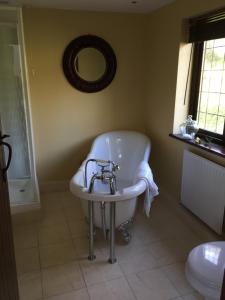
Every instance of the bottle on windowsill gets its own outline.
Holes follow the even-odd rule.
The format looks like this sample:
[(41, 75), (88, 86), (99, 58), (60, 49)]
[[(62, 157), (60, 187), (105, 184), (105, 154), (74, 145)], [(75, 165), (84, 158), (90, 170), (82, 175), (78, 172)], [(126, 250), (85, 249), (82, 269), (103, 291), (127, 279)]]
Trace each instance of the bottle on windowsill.
[(186, 139), (194, 139), (196, 134), (197, 133), (199, 128), (198, 129), (197, 121), (196, 121), (192, 119), (192, 115), (188, 115), (186, 122), (185, 122), (180, 125), (180, 129), (182, 137)]

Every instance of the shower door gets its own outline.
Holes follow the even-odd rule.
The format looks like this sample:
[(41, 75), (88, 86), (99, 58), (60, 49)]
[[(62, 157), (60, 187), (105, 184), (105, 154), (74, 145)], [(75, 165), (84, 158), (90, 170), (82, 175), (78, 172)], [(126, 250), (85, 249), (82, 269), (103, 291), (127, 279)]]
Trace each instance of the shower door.
[(2, 119), (2, 129), (10, 135), (9, 141), (13, 148), (12, 162), (8, 171), (8, 180), (10, 200), (11, 206), (14, 206), (24, 204), (31, 204), (37, 201), (37, 197), (35, 181), (34, 168), (31, 163), (33, 156), (32, 150), (31, 133), (29, 129), (29, 112), (28, 105), (25, 99), (24, 93), (23, 76), (21, 58), (21, 48), (18, 36), (18, 27), (17, 23), (0, 23), (0, 112)]
[[(10, 209), (8, 189), (6, 171), (8, 164), (4, 162), (4, 158), (3, 147), (9, 145), (2, 140), (1, 128), (0, 131), (0, 255), (0, 300), (18, 300), (19, 298), (15, 259), (13, 240)], [(10, 148), (7, 149), (10, 151)], [(10, 158), (10, 155), (7, 156)]]

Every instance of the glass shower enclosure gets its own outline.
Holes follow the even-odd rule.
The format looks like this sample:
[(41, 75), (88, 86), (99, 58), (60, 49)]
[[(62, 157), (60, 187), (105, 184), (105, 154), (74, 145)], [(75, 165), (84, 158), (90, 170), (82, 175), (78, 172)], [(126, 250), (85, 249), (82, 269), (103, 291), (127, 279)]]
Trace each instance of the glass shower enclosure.
[[(6, 140), (12, 146), (12, 160), (7, 174), (8, 178), (10, 201), (11, 206), (32, 205), (39, 204), (39, 194), (35, 168), (32, 136), (31, 117), (25, 81), (25, 71), (21, 30), (21, 11), (17, 8), (0, 8), (0, 113), (3, 133), (11, 136)], [(8, 154), (6, 150), (5, 153), (6, 159)]]

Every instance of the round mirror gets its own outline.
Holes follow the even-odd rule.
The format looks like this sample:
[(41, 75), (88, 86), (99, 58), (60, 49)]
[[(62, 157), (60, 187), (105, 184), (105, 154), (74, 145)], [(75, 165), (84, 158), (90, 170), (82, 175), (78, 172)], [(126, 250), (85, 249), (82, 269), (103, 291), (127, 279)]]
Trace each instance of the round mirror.
[(70, 84), (79, 90), (90, 93), (99, 91), (103, 89), (109, 85), (113, 79), (115, 75), (117, 64), (115, 55), (110, 45), (106, 41), (99, 37), (91, 35), (85, 35), (77, 38), (71, 41), (64, 51), (63, 60), (63, 70), (66, 77)]
[(103, 54), (98, 50), (92, 47), (89, 47), (82, 49), (77, 55), (75, 59), (75, 67), (76, 71), (81, 78), (86, 81), (90, 81), (91, 82), (99, 80), (103, 75), (105, 71), (106, 67), (106, 62)]

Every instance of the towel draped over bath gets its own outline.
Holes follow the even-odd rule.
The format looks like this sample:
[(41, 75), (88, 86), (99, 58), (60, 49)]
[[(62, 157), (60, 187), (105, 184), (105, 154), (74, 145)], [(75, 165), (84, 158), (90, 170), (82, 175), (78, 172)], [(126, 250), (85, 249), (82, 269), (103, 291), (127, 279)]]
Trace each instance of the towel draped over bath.
[(143, 161), (138, 165), (138, 167), (136, 171), (134, 179), (134, 183), (135, 183), (140, 180), (142, 180), (146, 183), (146, 187), (144, 201), (144, 210), (147, 216), (149, 217), (152, 201), (155, 199), (153, 198), (159, 194), (157, 185), (156, 184), (153, 179), (153, 175), (150, 167), (148, 163), (149, 162)]

